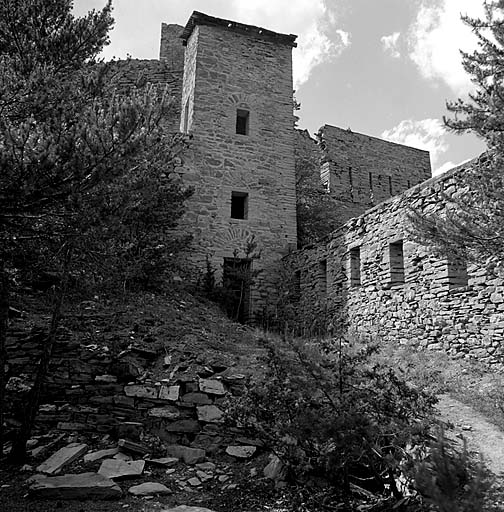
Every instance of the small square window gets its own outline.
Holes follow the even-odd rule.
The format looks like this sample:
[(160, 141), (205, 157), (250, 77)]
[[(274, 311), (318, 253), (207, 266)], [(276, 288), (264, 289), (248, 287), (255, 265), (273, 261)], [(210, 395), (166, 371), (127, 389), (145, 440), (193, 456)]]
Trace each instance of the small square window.
[(236, 122), (236, 134), (247, 135), (249, 134), (249, 111), (241, 109), (237, 109)]
[(248, 193), (242, 192), (232, 192), (231, 197), (231, 218), (238, 219), (248, 219)]
[(349, 253), (350, 259), (350, 287), (357, 287), (361, 285), (361, 271), (360, 273), (361, 262), (360, 247), (357, 247), (350, 249)]

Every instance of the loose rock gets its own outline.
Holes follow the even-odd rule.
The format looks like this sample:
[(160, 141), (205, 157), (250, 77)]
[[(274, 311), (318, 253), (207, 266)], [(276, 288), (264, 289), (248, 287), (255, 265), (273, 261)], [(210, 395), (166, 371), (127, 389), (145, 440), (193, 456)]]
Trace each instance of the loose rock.
[(196, 448), (192, 448), (180, 445), (171, 445), (167, 447), (167, 455), (172, 457), (176, 457), (181, 459), (187, 464), (195, 464), (204, 461), (206, 454), (204, 450)]
[(99, 474), (111, 479), (116, 479), (139, 476), (143, 473), (145, 462), (144, 460), (138, 460), (129, 462), (113, 459), (105, 459), (102, 463), (98, 472)]
[(148, 496), (164, 494), (171, 494), (172, 491), (164, 485), (159, 483), (153, 482), (148, 482), (133, 486), (128, 489), (129, 493), (135, 496)]
[(200, 379), (199, 384), (200, 391), (207, 393), (218, 395), (225, 395), (226, 393), (222, 382), (217, 380), (207, 379)]
[(106, 449), (93, 452), (84, 455), (84, 462), (91, 462), (102, 459), (102, 458), (109, 457), (116, 455), (119, 451), (120, 450), (116, 447), (117, 448)]
[(49, 499), (63, 499), (67, 500), (80, 499), (116, 499), (121, 497), (122, 492), (119, 486), (114, 482), (104, 476), (90, 472), (79, 474), (70, 474), (53, 477), (38, 475), (32, 478), (32, 484), (30, 485), (29, 492), (33, 497)]

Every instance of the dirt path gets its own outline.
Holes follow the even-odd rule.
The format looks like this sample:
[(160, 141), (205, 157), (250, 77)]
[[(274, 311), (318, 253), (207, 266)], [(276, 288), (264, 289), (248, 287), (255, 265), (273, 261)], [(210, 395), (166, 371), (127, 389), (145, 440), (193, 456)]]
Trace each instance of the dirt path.
[(442, 420), (454, 424), (455, 428), (452, 434), (457, 436), (461, 434), (467, 439), (469, 450), (478, 452), (482, 457), (488, 469), (497, 476), (501, 483), (504, 483), (504, 433), (495, 426), (489, 422), (479, 413), (472, 408), (452, 398), (448, 395), (441, 395), (437, 406)]

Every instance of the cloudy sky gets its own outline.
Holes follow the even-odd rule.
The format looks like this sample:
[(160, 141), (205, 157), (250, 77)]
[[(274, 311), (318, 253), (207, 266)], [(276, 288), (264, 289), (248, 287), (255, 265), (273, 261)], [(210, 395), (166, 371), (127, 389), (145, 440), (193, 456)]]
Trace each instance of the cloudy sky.
[[(460, 20), (460, 13), (476, 16), (483, 16), (482, 0), (114, 0), (115, 27), (110, 36), (111, 42), (103, 54), (104, 58), (123, 58), (128, 54), (135, 58), (158, 58), (161, 22), (185, 24), (193, 10), (298, 36), (298, 46), (293, 52), (296, 97), (301, 104), (300, 127), (308, 129), (312, 135), (325, 123), (431, 151), (432, 170), (439, 172), (476, 156), (484, 150), (484, 144), (473, 136), (447, 133), (441, 119), (446, 114), (445, 101), (465, 97), (473, 86), (461, 66), (459, 49), (470, 50), (475, 47), (475, 38)], [(105, 0), (74, 0), (76, 14), (80, 15), (90, 9), (103, 7)]]

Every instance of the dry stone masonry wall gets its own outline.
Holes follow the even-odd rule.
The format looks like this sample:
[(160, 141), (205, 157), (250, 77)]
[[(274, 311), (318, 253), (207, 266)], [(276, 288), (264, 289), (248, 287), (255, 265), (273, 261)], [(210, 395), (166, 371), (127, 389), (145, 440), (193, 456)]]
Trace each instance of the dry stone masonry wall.
[[(163, 373), (168, 377), (156, 382), (145, 377), (145, 369), (153, 366), (158, 355), (146, 348), (134, 347), (114, 355), (107, 347), (93, 344), (83, 345), (72, 339), (71, 332), (61, 328), (49, 370), (37, 419), (37, 428), (44, 432), (56, 429), (63, 432), (102, 433), (137, 442), (151, 439), (152, 434), (167, 444), (195, 448), (211, 454), (224, 444), (239, 444), (240, 431), (223, 427), (225, 404), (228, 399), (243, 392), (246, 379), (244, 375), (234, 371), (221, 362), (199, 365), (179, 357), (166, 356)], [(13, 321), (7, 342), (8, 374), (7, 398), (9, 423), (13, 426), (22, 419), (26, 396), (33, 381), (37, 361), (46, 333), (38, 327), (26, 332), (26, 321)]]
[(454, 194), (459, 189), (462, 167), (429, 181), (379, 205), (360, 216), (351, 220), (316, 247), (307, 248), (290, 256), (290, 261), (301, 277), (299, 311), (306, 327), (320, 320), (329, 325), (343, 315), (358, 335), (377, 340), (384, 340), (431, 350), (444, 350), (456, 357), (473, 357), (497, 367), (503, 367), (504, 315), (504, 281), (501, 276), (487, 275), (484, 269), (449, 260), (441, 255), (435, 255), (427, 248), (414, 242), (410, 234), (407, 212), (410, 206), (425, 214), (442, 210), (446, 205), (445, 197)]

